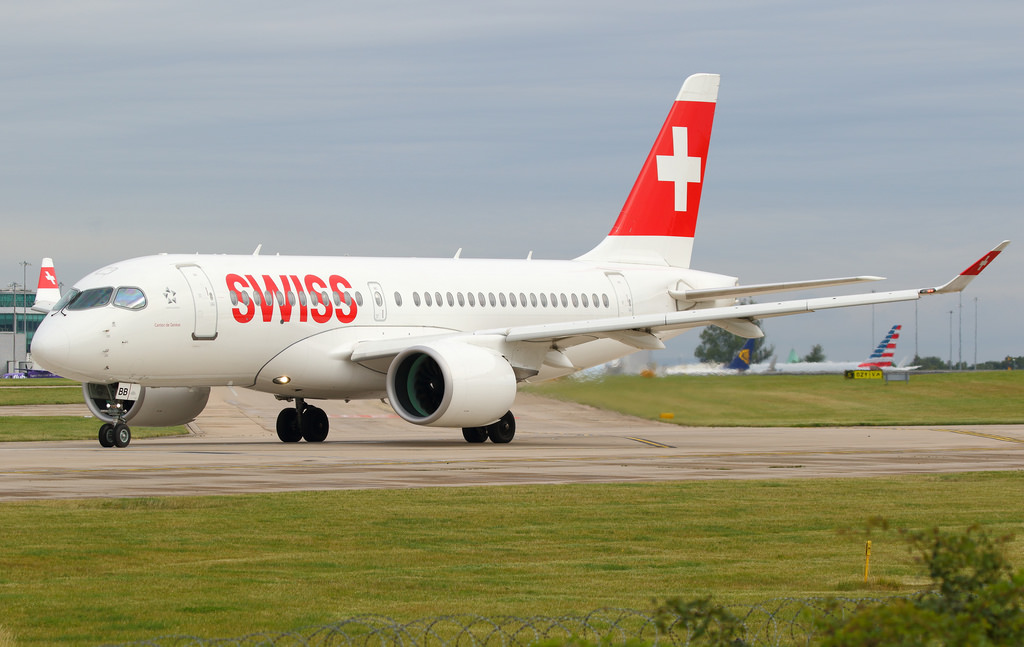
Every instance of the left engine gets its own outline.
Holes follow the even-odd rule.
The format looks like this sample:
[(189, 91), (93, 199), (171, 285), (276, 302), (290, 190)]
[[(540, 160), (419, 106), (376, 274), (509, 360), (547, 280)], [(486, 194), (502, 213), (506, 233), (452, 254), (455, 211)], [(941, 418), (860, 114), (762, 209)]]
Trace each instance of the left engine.
[[(192, 421), (201, 413), (207, 404), (210, 393), (209, 387), (143, 387), (138, 399), (124, 402), (124, 421), (139, 426), (155, 426), (160, 427), (181, 425)], [(93, 415), (102, 421), (108, 423), (116, 421), (113, 393), (117, 385), (83, 383), (82, 387), (86, 404)]]
[(406, 421), (419, 425), (449, 427), (477, 427), (494, 423), (510, 410), (516, 396), (516, 379), (512, 367), (502, 355), (492, 350), (457, 341), (446, 341), (412, 347), (399, 354), (392, 363), (387, 373), (387, 390), (392, 408)]

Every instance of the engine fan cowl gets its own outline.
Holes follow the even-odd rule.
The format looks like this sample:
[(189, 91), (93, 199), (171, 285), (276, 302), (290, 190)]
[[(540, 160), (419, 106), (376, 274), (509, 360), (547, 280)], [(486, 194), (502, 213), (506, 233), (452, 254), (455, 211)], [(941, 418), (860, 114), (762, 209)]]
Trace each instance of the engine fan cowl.
[(512, 368), (506, 359), (495, 351), (459, 342), (443, 342), (434, 344), (411, 347), (398, 355), (390, 366), (387, 377), (387, 390), (392, 408), (406, 421), (420, 425), (446, 427), (477, 427), (493, 423), (502, 417), (512, 406), (516, 393), (516, 379)]
[[(209, 387), (142, 387), (141, 394), (137, 400), (124, 402), (124, 421), (133, 425), (158, 427), (182, 425), (192, 421), (200, 414), (207, 404), (210, 393)], [(113, 403), (112, 392), (116, 385), (82, 383), (83, 393), (86, 404), (93, 415), (104, 422), (113, 422), (116, 418), (116, 414), (112, 409)]]

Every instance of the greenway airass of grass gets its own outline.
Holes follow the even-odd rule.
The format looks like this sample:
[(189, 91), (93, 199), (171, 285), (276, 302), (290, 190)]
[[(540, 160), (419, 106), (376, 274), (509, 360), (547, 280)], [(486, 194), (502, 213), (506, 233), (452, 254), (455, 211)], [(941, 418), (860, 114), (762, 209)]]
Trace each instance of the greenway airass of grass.
[[(712, 594), (723, 603), (751, 603), (775, 597), (878, 595), (915, 591), (928, 580), (896, 536), (873, 535), (871, 583), (863, 586), (864, 535), (841, 529), (862, 527), (867, 518), (880, 514), (899, 527), (960, 529), (979, 522), (996, 534), (1024, 532), (1019, 503), (1024, 497), (1024, 474), (1000, 473), (848, 479), (452, 488), (289, 493), (262, 495), (4, 503), (0, 508), (4, 547), (0, 554), (0, 622), (21, 645), (117, 642), (173, 634), (224, 637), (322, 624), (357, 614), (380, 614), (402, 620), (451, 614), (546, 616), (584, 613), (604, 606), (650, 609), (653, 598)], [(1019, 540), (1010, 546), (1012, 561), (1021, 564), (1024, 548)]]
[[(67, 416), (14, 416), (4, 417), (0, 407), (0, 443), (7, 442), (54, 441), (63, 440), (97, 440), (99, 428), (102, 423), (92, 416), (73, 417)], [(131, 426), (133, 438), (151, 438), (184, 435), (189, 433), (185, 426), (163, 427), (143, 427)]]
[(882, 380), (851, 380), (839, 375), (766, 375), (641, 377), (637, 376), (611, 376), (598, 380), (565, 379), (532, 387), (531, 391), (542, 395), (586, 404), (648, 419), (658, 419), (662, 413), (672, 413), (672, 423), (697, 426), (810, 426), (976, 424), (1024, 424), (1024, 371), (911, 374), (909, 382), (886, 383)]
[(0, 380), (0, 415), (3, 415), (3, 406), (43, 405), (61, 404), (83, 404), (82, 388), (80, 384), (66, 380), (16, 379)]
[[(841, 530), (861, 527), (870, 516), (886, 516), (896, 527), (960, 529), (979, 522), (995, 534), (1023, 532), (1024, 471), (875, 478), (458, 488), (289, 493), (268, 495), (0, 503), (0, 635), (12, 634), (17, 645), (88, 644), (144, 639), (169, 634), (221, 637), (323, 624), (359, 613), (381, 614), (403, 620), (449, 614), (548, 616), (584, 613), (603, 606), (649, 609), (654, 598), (713, 594), (718, 602), (747, 604), (778, 597), (910, 593), (928, 581), (902, 543), (892, 535), (873, 535), (871, 581), (863, 585), (864, 535)], [(674, 411), (677, 421), (692, 424), (941, 424), (1021, 421), (1023, 378), (1015, 373), (912, 376), (909, 384), (857, 383), (834, 376), (756, 376), (647, 379), (622, 377), (595, 383), (556, 382), (543, 391), (648, 417)], [(1010, 544), (1010, 559), (1019, 566), (1024, 560), (1024, 541)], [(0, 478), (47, 478), (46, 474), (18, 474)]]
[[(9, 416), (4, 414), (4, 406), (61, 405), (68, 404), (84, 405), (81, 384), (68, 379), (14, 379), (0, 380), (0, 442), (55, 440), (81, 440), (96, 439), (101, 422), (91, 416)], [(147, 438), (188, 434), (184, 426), (158, 428), (150, 427), (132, 427), (132, 433), (134, 438)]]

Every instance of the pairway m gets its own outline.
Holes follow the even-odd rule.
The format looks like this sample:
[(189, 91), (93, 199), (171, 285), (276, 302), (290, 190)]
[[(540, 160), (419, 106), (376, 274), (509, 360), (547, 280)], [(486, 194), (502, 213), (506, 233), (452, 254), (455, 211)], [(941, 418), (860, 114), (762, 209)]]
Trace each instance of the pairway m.
[(156, 426), (186, 424), (202, 412), (212, 386), (231, 385), (266, 392), (293, 403), (279, 413), (276, 431), (283, 442), (322, 442), (328, 435), (328, 417), (314, 400), (384, 398), (401, 418), (416, 425), (461, 429), (466, 442), (510, 443), (516, 431), (512, 408), (519, 383), (556, 378), (642, 350), (664, 348), (664, 341), (689, 329), (712, 324), (749, 339), (764, 335), (751, 319), (843, 307), (911, 300), (930, 294), (959, 291), (1009, 244), (1006, 240), (945, 285), (930, 288), (740, 305), (736, 299), (785, 291), (872, 281), (880, 277), (863, 276), (741, 286), (736, 278), (689, 268), (719, 85), (718, 74), (696, 74), (685, 80), (615, 224), (597, 247), (575, 259), (562, 261), (319, 257), (300, 256), (158, 255), (117, 262), (87, 275), (56, 303), (35, 334), (31, 351), (36, 362), (54, 373), (82, 381), (87, 406), (103, 422), (98, 437), (103, 446), (128, 446), (132, 424)]

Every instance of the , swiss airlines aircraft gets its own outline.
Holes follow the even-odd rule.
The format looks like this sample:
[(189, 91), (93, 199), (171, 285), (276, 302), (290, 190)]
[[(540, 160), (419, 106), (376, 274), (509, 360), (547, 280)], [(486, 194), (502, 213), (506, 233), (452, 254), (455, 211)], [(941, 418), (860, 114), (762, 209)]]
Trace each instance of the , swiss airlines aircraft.
[(720, 76), (702, 73), (686, 79), (610, 234), (588, 253), (568, 261), (376, 258), (286, 256), (162, 255), (132, 259), (102, 268), (79, 281), (54, 307), (35, 333), (32, 349), (36, 362), (57, 373), (81, 381), (89, 409), (103, 422), (98, 438), (103, 446), (127, 446), (131, 436), (129, 425), (178, 425), (192, 420), (205, 408), (211, 386), (232, 385), (267, 392), (294, 403), (280, 412), (276, 429), (282, 442), (323, 441), (328, 433), (328, 416), (310, 400), (385, 398), (400, 417), (415, 425), (460, 428), (467, 442), (511, 442), (516, 424), (511, 411), (519, 382), (552, 379), (642, 350), (664, 348), (664, 341), (692, 328), (713, 324), (749, 339), (764, 336), (751, 319), (842, 307), (918, 299), (921, 295), (961, 291), (1009, 242), (1002, 243), (954, 279), (940, 287), (736, 306), (739, 297), (876, 280), (868, 276), (740, 286), (736, 278), (689, 269)]

